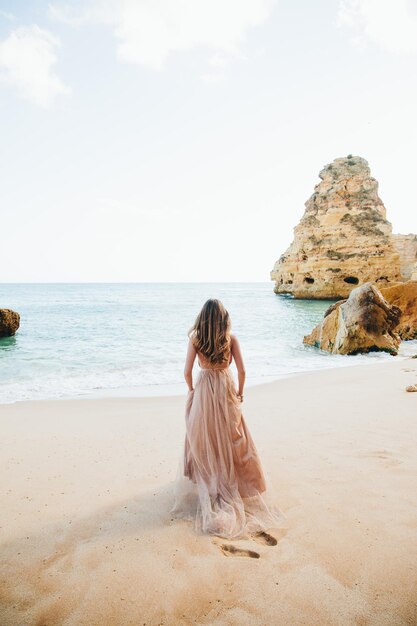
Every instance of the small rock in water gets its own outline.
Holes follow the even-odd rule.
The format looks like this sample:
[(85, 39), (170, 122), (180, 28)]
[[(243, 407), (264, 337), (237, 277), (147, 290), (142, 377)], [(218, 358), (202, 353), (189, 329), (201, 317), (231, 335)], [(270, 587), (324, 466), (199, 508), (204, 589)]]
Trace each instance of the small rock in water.
[(20, 323), (20, 317), (19, 313), (9, 309), (0, 309), (0, 338), (9, 337), (14, 335), (19, 327)]

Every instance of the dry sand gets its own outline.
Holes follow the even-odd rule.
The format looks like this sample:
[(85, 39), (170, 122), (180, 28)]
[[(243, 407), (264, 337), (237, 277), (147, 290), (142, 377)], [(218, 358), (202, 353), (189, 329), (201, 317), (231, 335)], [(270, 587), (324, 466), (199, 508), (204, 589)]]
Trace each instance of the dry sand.
[(275, 532), (279, 542), (274, 548), (251, 541), (237, 541), (232, 544), (258, 551), (260, 559), (224, 555), (220, 547), (227, 540), (195, 534), (189, 521), (171, 520), (172, 488), (184, 439), (184, 397), (142, 398), (24, 402), (0, 406), (1, 449), (1, 626), (85, 625), (89, 626), (207, 624), (218, 626), (233, 625), (379, 625), (417, 625), (417, 393), (405, 393), (405, 386), (417, 381), (417, 359), (393, 360), (389, 362), (310, 373), (246, 389), (244, 413), (278, 504), (288, 518), (289, 528)]

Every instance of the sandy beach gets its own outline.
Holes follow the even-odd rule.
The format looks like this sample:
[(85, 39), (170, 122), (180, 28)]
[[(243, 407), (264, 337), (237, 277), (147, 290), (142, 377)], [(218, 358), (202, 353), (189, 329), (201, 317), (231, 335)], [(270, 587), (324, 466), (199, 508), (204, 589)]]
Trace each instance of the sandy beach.
[(196, 535), (188, 521), (171, 519), (172, 488), (184, 439), (184, 397), (90, 399), (26, 402), (0, 406), (1, 442), (1, 626), (84, 625), (88, 626), (201, 624), (208, 625), (348, 625), (409, 626), (417, 624), (417, 393), (405, 393), (405, 386), (417, 382), (417, 360), (393, 358), (390, 362), (319, 371), (247, 388), (243, 409), (278, 504), (288, 518), (289, 527), (275, 532), (279, 544), (273, 547), (242, 539), (233, 544), (259, 551), (260, 559), (225, 556), (221, 549), (224, 539)]

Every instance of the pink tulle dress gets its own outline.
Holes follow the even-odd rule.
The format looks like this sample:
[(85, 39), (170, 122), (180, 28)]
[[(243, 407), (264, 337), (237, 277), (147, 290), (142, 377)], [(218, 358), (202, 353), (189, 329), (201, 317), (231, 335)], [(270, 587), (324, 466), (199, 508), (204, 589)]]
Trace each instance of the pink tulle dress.
[(193, 390), (188, 393), (185, 410), (185, 421), (186, 429), (184, 450), (180, 457), (176, 480), (174, 482), (174, 505), (170, 512), (173, 516), (193, 521), (195, 532), (216, 535), (227, 538), (248, 538), (251, 533), (288, 526), (286, 516), (270, 499), (271, 489), (263, 471), (256, 447), (244, 419), (233, 376), (229, 367), (232, 357), (230, 349), (224, 363), (212, 365), (201, 353), (197, 353), (200, 369)]

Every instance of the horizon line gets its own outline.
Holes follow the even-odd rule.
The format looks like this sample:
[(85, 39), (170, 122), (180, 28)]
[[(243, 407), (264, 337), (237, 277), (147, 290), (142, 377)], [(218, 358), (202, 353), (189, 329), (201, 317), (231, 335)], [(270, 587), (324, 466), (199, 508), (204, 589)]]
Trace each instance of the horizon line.
[(258, 284), (271, 283), (275, 281), (269, 280), (238, 281), (234, 280), (226, 281), (219, 281), (213, 280), (211, 281), (10, 281), (0, 282), (0, 285), (27, 285), (34, 284), (38, 285), (43, 284), (100, 284)]

